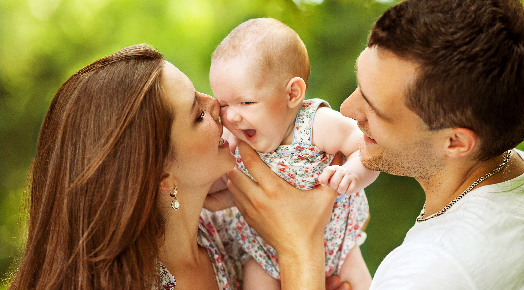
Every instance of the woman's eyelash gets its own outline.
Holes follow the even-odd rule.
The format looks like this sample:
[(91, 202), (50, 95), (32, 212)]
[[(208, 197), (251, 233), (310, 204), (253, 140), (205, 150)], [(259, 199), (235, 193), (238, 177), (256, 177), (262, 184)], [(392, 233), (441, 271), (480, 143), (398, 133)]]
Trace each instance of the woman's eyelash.
[(199, 122), (203, 120), (205, 115), (205, 111), (201, 109), (201, 112), (197, 119), (197, 122)]

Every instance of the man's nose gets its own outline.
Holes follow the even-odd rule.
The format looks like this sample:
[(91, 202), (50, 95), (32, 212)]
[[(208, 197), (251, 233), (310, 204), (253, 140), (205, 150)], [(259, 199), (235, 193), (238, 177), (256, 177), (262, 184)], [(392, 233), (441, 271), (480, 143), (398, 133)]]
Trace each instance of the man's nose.
[(362, 105), (363, 100), (359, 93), (357, 88), (341, 105), (340, 110), (341, 114), (347, 117), (352, 118), (358, 121), (365, 121), (366, 119), (363, 109), (363, 103)]

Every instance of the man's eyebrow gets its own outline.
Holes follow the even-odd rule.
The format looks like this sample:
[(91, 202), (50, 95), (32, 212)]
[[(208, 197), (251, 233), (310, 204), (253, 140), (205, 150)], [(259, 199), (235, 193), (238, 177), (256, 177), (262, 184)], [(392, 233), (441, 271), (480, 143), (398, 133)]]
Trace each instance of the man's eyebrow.
[(359, 81), (358, 80), (358, 63), (356, 63), (355, 66), (355, 73), (357, 80), (357, 85), (361, 95), (366, 102), (376, 114), (380, 117), (384, 119), (390, 120), (391, 119), (385, 116), (378, 110), (377, 110), (376, 106), (373, 105), (366, 96), (363, 91)]
[(366, 102), (376, 114), (377, 115), (382, 118), (388, 120), (390, 120), (390, 118), (389, 118), (383, 114), (378, 110), (377, 110), (376, 106), (373, 105), (366, 96), (364, 92), (363, 93), (362, 88), (359, 83), (358, 85), (360, 92), (361, 95)]
[(363, 98), (372, 109), (377, 112), (377, 114), (379, 113), (375, 106), (371, 103), (364, 93), (360, 84), (359, 85), (358, 84), (359, 88), (361, 94)]

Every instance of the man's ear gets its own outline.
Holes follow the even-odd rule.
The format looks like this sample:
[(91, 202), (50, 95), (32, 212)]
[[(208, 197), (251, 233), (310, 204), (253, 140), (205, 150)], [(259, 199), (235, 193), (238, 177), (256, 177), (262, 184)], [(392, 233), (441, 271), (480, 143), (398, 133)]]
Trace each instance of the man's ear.
[(446, 143), (446, 154), (450, 157), (455, 158), (459, 157), (463, 157), (467, 155), (470, 155), (476, 151), (478, 143), (478, 139), (476, 134), (472, 130), (465, 128), (458, 127), (456, 128), (449, 129), (448, 139)]
[(297, 106), (301, 106), (306, 94), (306, 86), (305, 82), (302, 78), (298, 77), (292, 77), (294, 78), (290, 79), (286, 87), (286, 90), (288, 105), (289, 108), (296, 108)]

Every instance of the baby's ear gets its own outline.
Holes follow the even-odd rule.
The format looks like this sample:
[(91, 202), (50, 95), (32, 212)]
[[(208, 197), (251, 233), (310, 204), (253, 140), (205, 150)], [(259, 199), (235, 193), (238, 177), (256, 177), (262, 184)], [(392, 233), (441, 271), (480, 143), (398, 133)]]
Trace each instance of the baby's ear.
[(288, 83), (286, 87), (286, 90), (288, 105), (290, 108), (294, 108), (298, 106), (301, 106), (303, 101), (305, 97), (306, 89), (306, 85), (303, 79), (299, 77), (293, 77)]

